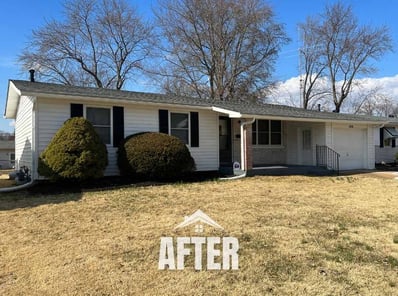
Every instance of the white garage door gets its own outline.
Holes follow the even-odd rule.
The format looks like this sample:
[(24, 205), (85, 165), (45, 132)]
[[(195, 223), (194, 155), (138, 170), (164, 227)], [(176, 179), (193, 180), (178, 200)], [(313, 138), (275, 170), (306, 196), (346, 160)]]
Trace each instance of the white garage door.
[(333, 136), (334, 150), (340, 154), (340, 170), (362, 169), (367, 167), (367, 152), (366, 129), (346, 128), (335, 128), (333, 132)]

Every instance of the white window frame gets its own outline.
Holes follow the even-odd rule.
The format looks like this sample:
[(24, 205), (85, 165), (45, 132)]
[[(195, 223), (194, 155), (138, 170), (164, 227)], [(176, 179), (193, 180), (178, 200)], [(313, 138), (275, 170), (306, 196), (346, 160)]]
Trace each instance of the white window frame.
[[(252, 144), (253, 146), (258, 147), (276, 148), (280, 148), (283, 147), (283, 142), (284, 144), (283, 137), (283, 122), (282, 120), (264, 119), (256, 119), (256, 132), (255, 130), (256, 138), (256, 144)], [(258, 144), (258, 134), (259, 136), (258, 127), (258, 121), (260, 120), (264, 120), (269, 122), (268, 139), (269, 144)], [(271, 144), (272, 131), (271, 126), (271, 121), (279, 121), (281, 125), (281, 132), (280, 130), (281, 138), (281, 143), (279, 144)], [(252, 132), (252, 137), (253, 135), (253, 130)]]
[[(110, 143), (103, 143), (107, 146), (113, 146), (113, 112), (112, 107), (107, 106), (95, 105), (84, 105), (84, 118), (88, 120), (87, 117), (87, 108), (107, 109), (110, 111), (110, 126), (109, 124), (110, 132)], [(101, 126), (104, 127), (108, 127), (106, 126)], [(94, 124), (93, 126), (95, 127)], [(101, 127), (100, 125), (99, 127)]]
[[(182, 114), (187, 115), (188, 121), (188, 137), (186, 145), (190, 147), (191, 129), (191, 125), (190, 127), (191, 122), (190, 117), (190, 112), (174, 111), (170, 111), (169, 114), (169, 119), (168, 117), (169, 123), (169, 132), (168, 130), (169, 135), (172, 135), (171, 130), (177, 128), (172, 128), (172, 124), (171, 117), (172, 119), (172, 114)], [(182, 130), (181, 128), (180, 130)], [(184, 129), (185, 131), (185, 128)]]

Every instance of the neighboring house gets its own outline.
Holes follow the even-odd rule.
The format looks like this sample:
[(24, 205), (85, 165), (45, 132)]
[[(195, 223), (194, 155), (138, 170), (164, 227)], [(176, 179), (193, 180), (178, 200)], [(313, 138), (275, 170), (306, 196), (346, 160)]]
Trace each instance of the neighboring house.
[(375, 128), (374, 132), (375, 146), (375, 160), (376, 164), (385, 163), (396, 163), (396, 155), (398, 152), (397, 141), (398, 135), (397, 124), (389, 123), (379, 128)]
[(15, 162), (15, 145), (14, 136), (10, 136), (8, 135), (6, 136), (0, 136), (0, 169), (7, 169), (14, 168)]
[(33, 178), (38, 179), (37, 168), (38, 157), (48, 144), (56, 132), (69, 117), (82, 116), (90, 120), (108, 148), (109, 164), (105, 172), (106, 176), (119, 174), (116, 160), (118, 143), (126, 136), (145, 131), (162, 132), (177, 136), (186, 143), (196, 163), (197, 171), (211, 171), (218, 170), (222, 167), (231, 167), (233, 162), (238, 162), (243, 170), (249, 170), (254, 166), (262, 166), (279, 164), (315, 166), (322, 151), (317, 151), (318, 145), (328, 149), (324, 155), (333, 154), (333, 150), (340, 154), (340, 169), (373, 169), (375, 165), (374, 129), (396, 122), (396, 119), (313, 111), (292, 107), (276, 105), (203, 100), (178, 96), (70, 86), (26, 81), (9, 80), (5, 117), (15, 120), (16, 152), (16, 167), (26, 166), (31, 168)]

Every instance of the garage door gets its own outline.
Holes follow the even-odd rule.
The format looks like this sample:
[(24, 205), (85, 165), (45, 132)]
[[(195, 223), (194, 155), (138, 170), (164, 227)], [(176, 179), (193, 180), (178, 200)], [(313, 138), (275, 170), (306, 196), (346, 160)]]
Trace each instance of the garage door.
[(344, 128), (335, 128), (333, 134), (334, 150), (340, 154), (340, 170), (362, 169), (367, 167), (367, 152), (366, 129)]

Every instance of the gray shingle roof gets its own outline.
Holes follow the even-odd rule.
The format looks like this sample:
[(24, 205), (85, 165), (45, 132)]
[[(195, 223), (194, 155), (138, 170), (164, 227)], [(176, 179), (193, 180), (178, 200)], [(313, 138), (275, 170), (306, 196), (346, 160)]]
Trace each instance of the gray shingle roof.
[(96, 98), (118, 100), (125, 100), (135, 102), (144, 102), (162, 104), (172, 104), (197, 107), (217, 107), (241, 113), (246, 116), (270, 116), (288, 118), (314, 119), (323, 121), (336, 120), (347, 121), (376, 122), (393, 122), (398, 123), (397, 118), (390, 118), (369, 116), (327, 112), (322, 112), (281, 105), (252, 103), (246, 102), (235, 102), (206, 100), (174, 95), (149, 93), (85, 87), (74, 86), (17, 80), (10, 80), (21, 93), (23, 95), (34, 95), (38, 96), (43, 95), (53, 96), (79, 97)]
[(161, 94), (127, 91), (110, 89), (87, 87), (73, 86), (48, 83), (34, 82), (19, 80), (11, 80), (12, 83), (20, 90), (22, 94), (55, 95), (78, 97), (103, 98), (118, 100), (125, 100), (141, 102), (162, 103), (177, 104), (199, 106), (209, 106), (208, 101), (187, 97)]
[(244, 115), (285, 117), (294, 118), (302, 118), (327, 120), (357, 121), (370, 122), (398, 122), (396, 118), (377, 117), (373, 116), (339, 113), (310, 110), (282, 105), (268, 104), (256, 104), (243, 102), (241, 103), (226, 102), (226, 105), (221, 102), (216, 102), (217, 106), (234, 111), (239, 112)]

